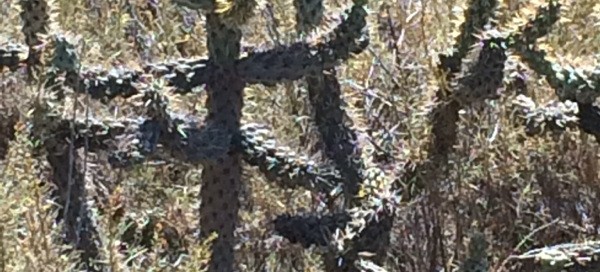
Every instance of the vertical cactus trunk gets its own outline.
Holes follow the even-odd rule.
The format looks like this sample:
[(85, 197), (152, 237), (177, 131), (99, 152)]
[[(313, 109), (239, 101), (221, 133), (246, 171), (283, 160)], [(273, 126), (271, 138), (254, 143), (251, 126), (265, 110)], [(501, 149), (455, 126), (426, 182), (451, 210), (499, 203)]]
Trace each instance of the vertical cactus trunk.
[(22, 29), (22, 33), (24, 34), (26, 43), (29, 48), (29, 55), (27, 59), (27, 67), (29, 75), (33, 77), (36, 77), (42, 63), (41, 52), (36, 48), (44, 43), (43, 36), (51, 32), (54, 21), (55, 4), (53, 0), (20, 0), (19, 3), (21, 11), (20, 14), (23, 24)]
[[(238, 199), (241, 183), (241, 154), (231, 153), (214, 161), (204, 164), (202, 181), (200, 214), (201, 220), (202, 238), (214, 232), (218, 233), (218, 238), (212, 243), (212, 259), (210, 264), (209, 271), (234, 271), (234, 231), (236, 226), (240, 204)], [(239, 56), (240, 49), (241, 31), (235, 25), (225, 23), (218, 14), (210, 13), (207, 17), (206, 22), (208, 36), (207, 40), (210, 57), (217, 70), (213, 74), (206, 87), (208, 94), (207, 102), (208, 114), (207, 122), (222, 127), (228, 133), (237, 133), (240, 127), (241, 112), (243, 103), (242, 93), (246, 83), (235, 74), (233, 63)]]

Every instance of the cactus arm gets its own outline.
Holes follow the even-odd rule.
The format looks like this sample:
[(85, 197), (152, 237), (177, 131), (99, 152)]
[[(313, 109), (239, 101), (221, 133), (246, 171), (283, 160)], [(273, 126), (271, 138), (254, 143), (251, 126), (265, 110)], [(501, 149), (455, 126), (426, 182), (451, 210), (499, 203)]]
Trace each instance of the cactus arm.
[(322, 166), (306, 157), (297, 154), (287, 147), (277, 145), (274, 138), (266, 127), (262, 125), (252, 123), (243, 125), (241, 132), (241, 139), (239, 143), (244, 155), (244, 160), (251, 165), (256, 166), (271, 180), (275, 181), (283, 187), (294, 188), (301, 187), (318, 192), (326, 193), (330, 193), (339, 185), (343, 182), (336, 169), (332, 167)]
[(322, 42), (312, 45), (302, 42), (298, 42), (285, 47), (279, 47), (262, 52), (254, 52), (238, 61), (236, 66), (238, 74), (249, 84), (259, 84), (272, 85), (287, 80), (297, 80), (311, 73), (333, 68), (342, 60), (347, 60), (351, 55), (360, 53), (367, 47), (369, 40), (366, 31), (366, 11), (360, 6), (353, 6), (350, 12), (342, 22), (333, 32), (321, 38)]

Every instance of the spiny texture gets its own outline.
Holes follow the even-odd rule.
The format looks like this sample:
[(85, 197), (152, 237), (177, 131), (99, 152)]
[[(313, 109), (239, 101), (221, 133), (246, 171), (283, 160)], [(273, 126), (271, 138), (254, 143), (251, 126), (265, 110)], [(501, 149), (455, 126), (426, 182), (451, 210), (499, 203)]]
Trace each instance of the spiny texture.
[[(314, 110), (312, 114), (320, 137), (319, 146), (340, 171), (344, 184), (345, 201), (349, 209), (357, 208), (361, 205), (355, 198), (360, 189), (360, 184), (368, 178), (364, 175), (365, 166), (361, 156), (362, 151), (359, 144), (356, 132), (351, 129), (350, 118), (345, 111), (340, 84), (337, 78), (335, 67), (310, 73), (306, 78), (309, 100)], [(296, 29), (300, 36), (305, 33), (315, 29), (323, 17), (323, 1), (297, 0), (295, 4), (296, 10)], [(335, 271), (339, 269), (347, 270), (351, 267), (355, 268), (354, 263), (357, 257), (346, 253), (366, 249), (360, 246), (341, 246), (347, 252), (341, 256), (336, 252), (328, 252), (325, 257), (326, 269)], [(350, 13), (343, 21), (355, 21), (359, 29), (366, 25), (364, 5), (367, 1), (360, 3), (355, 2)], [(385, 235), (370, 236), (373, 245), (389, 238)], [(341, 41), (350, 41), (356, 38), (340, 36), (336, 37)], [(376, 246), (369, 249), (376, 252), (381, 249)], [(338, 229), (344, 229), (347, 225), (341, 225)], [(346, 32), (352, 33), (357, 31), (345, 31), (339, 34)], [(358, 236), (366, 233), (362, 233), (356, 232)], [(339, 267), (340, 259), (343, 265)], [(348, 25), (348, 30), (353, 26)]]
[(24, 46), (20, 44), (8, 41), (8, 42), (4, 41), (0, 43), (0, 72), (3, 72), (5, 68), (8, 68), (9, 70), (14, 72), (20, 65), (22, 63), (27, 59), (29, 50)]
[(482, 40), (481, 47), (478, 57), (468, 70), (467, 74), (457, 80), (457, 84), (454, 88), (455, 90), (454, 97), (463, 104), (466, 105), (487, 99), (498, 99), (500, 96), (499, 91), (503, 84), (504, 70), (504, 66), (507, 59), (506, 49), (506, 45), (503, 38), (499, 37)]
[[(360, 271), (358, 264), (365, 260), (358, 255), (364, 252), (374, 253), (376, 263), (380, 264), (385, 255), (386, 246), (389, 241), (387, 236), (392, 228), (393, 216), (400, 199), (392, 177), (388, 176), (378, 167), (370, 167), (364, 172), (365, 177), (360, 196), (360, 206), (353, 207), (340, 212), (321, 215), (282, 215), (274, 219), (275, 231), (292, 242), (299, 243), (306, 247), (315, 245), (330, 249), (324, 251), (332, 253), (334, 259), (327, 262), (326, 266), (328, 270), (337, 271)], [(297, 222), (306, 222), (301, 224)]]
[(29, 55), (27, 60), (29, 72), (33, 75), (38, 72), (42, 63), (40, 47), (45, 43), (45, 35), (52, 33), (55, 22), (56, 3), (52, 0), (20, 0), (19, 2), (21, 11), (20, 15), (23, 22), (22, 31), (25, 37), (25, 40), (30, 50)]
[(322, 19), (324, 14), (323, 0), (294, 0), (294, 6), (296, 10), (296, 31), (300, 34), (305, 34), (311, 31), (320, 23)]
[(338, 229), (342, 229), (353, 219), (346, 213), (338, 213), (320, 216), (310, 215), (293, 215), (286, 214), (278, 216), (273, 222), (275, 230), (278, 234), (282, 235), (292, 243), (298, 243), (307, 248), (314, 245), (322, 247), (325, 247), (329, 245), (334, 234)]
[(58, 127), (63, 116), (61, 112), (53, 105), (59, 105), (65, 88), (57, 77), (58, 73), (71, 72), (79, 66), (79, 61), (76, 52), (69, 51), (70, 45), (60, 36), (56, 36), (53, 41), (54, 49), (51, 60), (47, 69), (47, 76), (52, 84), (43, 98), (33, 107), (30, 133), (32, 137), (41, 141), (43, 149), (52, 171), (52, 181), (56, 189), (52, 191), (53, 197), (57, 199), (60, 209), (56, 220), (64, 222), (64, 241), (74, 246), (76, 250), (81, 251), (82, 267), (88, 271), (99, 271), (92, 262), (99, 257), (97, 234), (96, 230), (87, 201), (87, 195), (85, 175), (85, 162), (79, 159), (79, 154), (70, 142), (64, 140), (74, 137), (72, 131), (63, 138), (51, 137), (52, 131)]
[[(557, 107), (550, 107), (551, 113), (546, 111), (545, 116), (551, 115), (555, 117), (544, 119), (566, 119), (564, 124), (573, 124), (573, 118), (577, 118), (579, 127), (585, 132), (594, 135), (598, 138), (600, 132), (597, 123), (600, 118), (598, 114), (600, 110), (594, 102), (600, 93), (600, 69), (584, 69), (567, 66), (563, 66), (548, 60), (544, 51), (533, 46), (536, 40), (548, 34), (553, 26), (559, 19), (561, 4), (557, 1), (552, 0), (546, 5), (538, 8), (536, 16), (517, 32), (507, 34), (506, 44), (516, 52), (522, 59), (529, 66), (537, 73), (545, 77), (549, 84), (555, 91), (561, 102)], [(528, 122), (535, 127), (528, 127), (528, 133), (538, 134), (540, 130), (533, 124), (544, 123), (538, 118), (538, 122)], [(521, 98), (521, 107), (532, 107), (532, 103)], [(576, 102), (573, 106), (570, 101)], [(539, 117), (540, 110), (536, 111)]]
[(538, 105), (530, 98), (524, 95), (518, 95), (513, 103), (519, 108), (517, 110), (520, 117), (524, 119), (527, 135), (537, 135), (549, 131), (563, 131), (567, 128), (577, 126), (579, 121), (578, 115), (579, 111), (577, 104), (571, 101), (562, 102), (556, 101), (551, 101), (543, 105)]
[(489, 245), (484, 234), (479, 232), (475, 232), (471, 237), (469, 244), (468, 257), (463, 263), (459, 271), (462, 272), (485, 272), (490, 270), (489, 265), (487, 253), (487, 249)]
[[(462, 63), (476, 41), (476, 34), (484, 29), (484, 27), (490, 20), (494, 14), (495, 10), (498, 5), (498, 1), (492, 0), (475, 0), (469, 2), (468, 8), (465, 12), (465, 20), (460, 27), (460, 33), (456, 40), (452, 54), (448, 55), (440, 55), (440, 70), (446, 75), (445, 82), (450, 83), (455, 81), (457, 75), (461, 70)], [(458, 117), (458, 112), (462, 106), (461, 102), (452, 97), (452, 93), (458, 93), (458, 96), (467, 97), (473, 94), (466, 94), (467, 90), (453, 89), (443, 85), (437, 93), (438, 105), (434, 110), (432, 114), (432, 133), (433, 135), (432, 154), (445, 156), (452, 148), (456, 140), (456, 133)], [(476, 84), (469, 89), (472, 90), (480, 88), (477, 84), (487, 84), (488, 82), (481, 80), (477, 83), (478, 77), (474, 77), (470, 84)], [(480, 63), (474, 66), (487, 65), (485, 57)], [(491, 84), (486, 90), (498, 85)], [(491, 71), (484, 70), (479, 73), (487, 73)], [(485, 49), (483, 49), (484, 54), (488, 54)], [(494, 66), (499, 66), (496, 61)]]
[(251, 165), (258, 166), (260, 170), (272, 180), (277, 181), (281, 186), (290, 188), (301, 187), (311, 190), (328, 194), (341, 185), (343, 181), (338, 170), (333, 167), (322, 166), (311, 160), (308, 157), (300, 155), (286, 147), (277, 145), (274, 137), (268, 128), (263, 125), (251, 123), (243, 125), (241, 129), (241, 135), (240, 144), (244, 154), (244, 159)]

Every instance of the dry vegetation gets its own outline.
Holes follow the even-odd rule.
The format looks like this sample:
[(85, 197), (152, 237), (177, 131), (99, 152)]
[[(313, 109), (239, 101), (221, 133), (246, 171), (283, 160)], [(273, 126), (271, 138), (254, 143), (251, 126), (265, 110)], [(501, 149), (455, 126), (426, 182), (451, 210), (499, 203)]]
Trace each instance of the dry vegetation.
[[(301, 40), (315, 46), (340, 23), (340, 14), (362, 1), (324, 0), (324, 12), (320, 18), (318, 1), (273, 0), (253, 1), (194, 1), (204, 9), (216, 9), (217, 18), (177, 5), (169, 0), (3, 0), (0, 4), (0, 236), (0, 271), (203, 271), (227, 271), (229, 240), (200, 230), (234, 231), (235, 271), (554, 271), (563, 266), (572, 271), (600, 271), (598, 236), (600, 229), (598, 146), (600, 139), (600, 112), (594, 101), (600, 93), (600, 2), (593, 0), (561, 1), (373, 0), (367, 2), (369, 45), (363, 49), (350, 38), (333, 49), (357, 53), (314, 71), (296, 71), (294, 62), (288, 76), (279, 66), (243, 71), (245, 83), (224, 71), (221, 79), (179, 94), (164, 91), (189, 84), (179, 72), (174, 80), (148, 73), (133, 87), (149, 91), (140, 95), (125, 94), (129, 82), (110, 81), (132, 70), (141, 71), (146, 63), (158, 63), (173, 59), (209, 57), (227, 68), (229, 50), (222, 56), (207, 46), (207, 21), (221, 20), (226, 27), (241, 27), (241, 58)], [(209, 122), (207, 135), (188, 127), (183, 130), (212, 148), (186, 151), (176, 131), (153, 140), (141, 137), (143, 144), (160, 144), (160, 154), (116, 160), (113, 153), (129, 155), (137, 129), (147, 128), (133, 120), (138, 117), (195, 125), (185, 114)], [(220, 184), (218, 172), (235, 163), (237, 154), (220, 157), (224, 141), (240, 138), (244, 160), (241, 179), (222, 179)], [(240, 135), (209, 126), (211, 120), (226, 120), (239, 109), (214, 99), (233, 103), (237, 83), (244, 84)], [(92, 90), (86, 80), (88, 95), (74, 93), (71, 75), (113, 87), (114, 98)], [(28, 9), (43, 9), (46, 3), (50, 15), (42, 30), (23, 25)], [(343, 194), (334, 199), (325, 193), (332, 188), (318, 178), (329, 178), (345, 185)], [(306, 165), (310, 159), (318, 166), (333, 165), (340, 172), (315, 172), (297, 165)], [(272, 148), (268, 133), (303, 157), (282, 148), (271, 154), (259, 153)], [(227, 202), (226, 196), (239, 197), (239, 212), (233, 202)], [(326, 239), (319, 235), (324, 228), (335, 233)], [(232, 212), (239, 213), (239, 221), (225, 219)], [(163, 109), (162, 98), (168, 98), (168, 112)], [(82, 67), (71, 65), (77, 54)], [(364, 231), (355, 224), (366, 218)], [(341, 255), (345, 268), (335, 266)], [(41, 47), (17, 47), (42, 42)], [(305, 56), (288, 55), (292, 62)], [(112, 74), (94, 75), (112, 68)], [(213, 64), (195, 63), (203, 69)]]

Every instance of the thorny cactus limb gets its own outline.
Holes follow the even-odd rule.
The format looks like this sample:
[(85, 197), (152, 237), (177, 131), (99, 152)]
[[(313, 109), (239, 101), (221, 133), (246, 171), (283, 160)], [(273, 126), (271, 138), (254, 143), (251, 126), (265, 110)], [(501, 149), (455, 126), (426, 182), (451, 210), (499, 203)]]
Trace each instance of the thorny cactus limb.
[(296, 10), (296, 31), (300, 34), (305, 34), (309, 32), (315, 28), (322, 20), (324, 11), (323, 0), (294, 0), (294, 6)]
[(343, 181), (338, 171), (334, 167), (320, 166), (315, 162), (304, 156), (300, 156), (288, 148), (281, 146), (277, 146), (276, 142), (269, 129), (262, 125), (251, 123), (253, 124), (245, 124), (241, 129), (240, 147), (243, 151), (245, 161), (254, 166), (258, 166), (260, 170), (271, 180), (275, 180), (283, 187), (293, 188), (300, 187), (322, 193), (328, 194), (334, 191)]
[(52, 33), (55, 24), (55, 20), (57, 5), (54, 0), (20, 0), (20, 15), (23, 22), (22, 31), (25, 37), (26, 44), (28, 45), (29, 51), (27, 62), (27, 68), (30, 76), (37, 77), (37, 73), (41, 71), (41, 65), (43, 65), (42, 52), (40, 51), (45, 41), (45, 36)]
[[(237, 75), (250, 84), (265, 84), (270, 85), (287, 80), (297, 80), (311, 72), (333, 68), (339, 61), (343, 61), (365, 49), (368, 43), (368, 38), (365, 32), (365, 20), (366, 12), (362, 9), (354, 8), (347, 17), (332, 33), (325, 36), (323, 41), (310, 45), (303, 42), (298, 42), (286, 47), (279, 47), (263, 51), (249, 53), (248, 56), (235, 60), (235, 68)], [(214, 60), (208, 60), (201, 58), (188, 58), (160, 63), (150, 63), (142, 65), (141, 69), (122, 67), (113, 67), (109, 70), (98, 67), (81, 67), (79, 74), (68, 76), (66, 84), (81, 93), (87, 93), (97, 99), (104, 97), (108, 100), (117, 96), (128, 97), (140, 92), (133, 86), (143, 74), (151, 74), (155, 76), (160, 76), (168, 80), (170, 86), (176, 87), (176, 93), (186, 93), (191, 92), (193, 88), (206, 84), (216, 69)], [(0, 63), (4, 63), (9, 68), (13, 69), (17, 67), (17, 62), (27, 55), (22, 44), (10, 43), (4, 46), (0, 46)]]
[[(85, 186), (85, 162), (80, 157), (74, 146), (67, 141), (62, 141), (51, 137), (48, 141), (42, 141), (41, 145), (52, 170), (52, 178), (55, 188), (52, 192), (52, 198), (55, 198), (60, 207), (56, 220), (64, 222), (64, 241), (74, 246), (76, 250), (81, 251), (82, 267), (88, 271), (99, 271), (94, 266), (93, 261), (98, 258), (99, 254), (97, 235), (87, 203), (87, 194)], [(30, 135), (36, 136), (47, 133), (47, 129), (57, 126), (56, 121), (57, 116), (47, 109), (50, 105), (38, 105), (33, 112), (33, 120), (30, 127)]]
[(465, 76), (458, 78), (457, 83), (454, 87), (455, 92), (454, 97), (464, 105), (468, 105), (486, 99), (498, 99), (500, 95), (498, 92), (502, 85), (502, 81), (504, 74), (504, 68), (507, 57), (506, 51), (507, 47), (503, 38), (497, 37), (485, 39), (480, 44), (481, 48), (479, 55), (475, 62), (468, 70)]
[[(345, 181), (345, 186), (344, 190), (349, 198), (358, 193), (358, 186), (362, 179), (361, 173), (364, 167), (359, 157), (360, 151), (356, 145), (357, 139), (356, 133), (348, 127), (349, 118), (344, 110), (340, 85), (337, 79), (335, 67), (318, 71), (314, 71), (306, 76), (306, 80), (310, 101), (314, 109), (313, 116), (315, 120), (326, 155), (335, 163)], [(305, 31), (313, 30), (323, 16), (323, 3), (319, 0), (295, 0), (298, 35)], [(338, 29), (340, 45), (346, 41), (353, 43), (354, 38), (342, 38), (345, 36), (358, 35), (366, 24), (365, 18), (366, 12), (362, 6), (354, 5), (348, 17), (348, 25), (341, 24)], [(364, 47), (369, 43), (367, 38)], [(340, 48), (348, 48), (348, 46), (340, 46)], [(352, 27), (352, 22), (357, 25)]]
[(40, 140), (42, 150), (52, 169), (52, 180), (55, 188), (52, 192), (52, 197), (56, 199), (60, 207), (56, 220), (64, 223), (64, 242), (71, 244), (80, 254), (83, 268), (89, 271), (99, 271), (94, 263), (100, 256), (98, 235), (87, 200), (86, 177), (85, 173), (87, 165), (87, 159), (82, 159), (74, 144), (76, 134), (69, 126), (67, 139), (44, 137), (61, 125), (60, 121), (63, 115), (60, 111), (60, 99), (64, 97), (66, 89), (62, 75), (76, 73), (80, 66), (78, 57), (71, 42), (63, 35), (51, 33), (46, 41), (53, 49), (49, 58), (43, 60), (46, 67), (39, 71), (44, 73), (44, 80), (46, 85), (33, 107), (30, 125), (30, 135)]
[(531, 250), (520, 255), (515, 255), (510, 257), (511, 260), (522, 262), (527, 260), (538, 263), (543, 271), (597, 271), (600, 267), (600, 242), (596, 241), (589, 241), (591, 242), (577, 243), (569, 243), (550, 246)]
[(526, 129), (526, 133), (530, 136), (542, 134), (548, 131), (563, 131), (569, 128), (576, 127), (580, 121), (578, 117), (579, 109), (576, 103), (571, 101), (559, 102), (561, 101), (551, 101), (544, 105), (538, 105), (530, 98), (523, 95), (518, 95), (513, 103), (514, 105), (518, 107), (517, 112), (518, 116), (524, 120)]
[(246, 57), (238, 61), (236, 66), (238, 74), (249, 84), (258, 84), (271, 85), (288, 80), (297, 80), (312, 73), (333, 68), (341, 61), (347, 60), (354, 54), (359, 54), (367, 47), (369, 40), (366, 25), (366, 12), (362, 6), (354, 5), (349, 13), (343, 18), (341, 23), (330, 33), (320, 38), (320, 42), (312, 45), (305, 42), (298, 42), (285, 47), (281, 46), (262, 52), (252, 52)]
[[(382, 250), (389, 241), (381, 238), (391, 231), (394, 211), (399, 202), (399, 197), (390, 181), (379, 168), (375, 167), (367, 170), (365, 174), (364, 196), (361, 206), (353, 208), (336, 213), (319, 216), (311, 215), (299, 215), (295, 216), (283, 215), (275, 219), (275, 231), (279, 234), (293, 242), (300, 243), (306, 247), (314, 245), (326, 247), (325, 251), (334, 253), (335, 258), (325, 263), (329, 270), (336, 271), (359, 271), (359, 264), (362, 260), (362, 253), (368, 252), (374, 255), (376, 259), (383, 258)], [(300, 224), (294, 222), (309, 222)], [(381, 263), (380, 259), (375, 263)]]
[(75, 133), (71, 141), (76, 148), (86, 145), (90, 151), (110, 150), (109, 163), (114, 167), (127, 167), (139, 164), (150, 158), (172, 158), (189, 163), (195, 164), (221, 157), (231, 149), (232, 138), (218, 126), (213, 123), (205, 124), (198, 118), (170, 112), (168, 108), (168, 101), (164, 95), (169, 90), (161, 80), (148, 81), (152, 82), (136, 84), (136, 88), (141, 89), (141, 94), (131, 97), (130, 100), (134, 107), (142, 110), (136, 113), (136, 118), (122, 118), (115, 120), (108, 119), (100, 121), (91, 117), (81, 121), (79, 117), (74, 121), (63, 119), (59, 121), (53, 121), (54, 125), (45, 134), (36, 136), (42, 141), (62, 141), (68, 138), (72, 127)]
[[(474, 0), (469, 2), (469, 6), (465, 13), (465, 20), (460, 28), (460, 33), (456, 41), (452, 55), (440, 55), (440, 68), (445, 74), (445, 82), (449, 83), (454, 82), (457, 75), (461, 70), (462, 64), (472, 47), (476, 42), (476, 35), (478, 31), (482, 31), (486, 25), (492, 18), (499, 2), (495, 0)], [(457, 100), (452, 97), (453, 90), (442, 86), (437, 93), (437, 97), (439, 105), (435, 108), (432, 117), (432, 133), (433, 135), (432, 154), (445, 156), (451, 149), (456, 141), (456, 133), (458, 117), (458, 112), (463, 105)], [(458, 90), (459, 95), (465, 96), (464, 91)], [(483, 53), (491, 49), (484, 47), (481, 52)], [(474, 66), (486, 65), (482, 63)], [(489, 71), (480, 71), (484, 73)]]
[[(81, 93), (89, 94), (92, 98), (107, 101), (118, 96), (126, 98), (141, 92), (134, 85), (146, 74), (150, 74), (156, 77), (161, 77), (167, 80), (169, 85), (176, 88), (175, 92), (182, 93), (191, 92), (193, 88), (203, 85), (208, 81), (210, 67), (206, 59), (199, 58), (181, 59), (159, 63), (148, 63), (137, 69), (120, 66), (105, 69), (101, 67), (81, 67), (76, 71), (70, 71), (66, 76), (66, 85)], [(5, 68), (15, 71), (22, 64), (26, 64), (27, 58), (30, 51), (27, 47), (21, 44), (12, 42), (1, 42), (0, 47), (0, 71)], [(74, 46), (60, 34), (49, 35), (48, 43), (57, 42), (62, 45), (62, 53), (66, 55), (74, 51)]]
[(18, 43), (4, 41), (0, 43), (0, 72), (3, 72), (6, 67), (11, 71), (15, 71), (26, 61), (28, 57), (29, 51), (26, 47)]
[[(349, 208), (356, 208), (360, 210), (364, 208), (355, 196), (359, 193), (360, 185), (369, 173), (365, 173), (365, 166), (361, 157), (362, 150), (359, 146), (357, 134), (349, 127), (350, 119), (344, 109), (340, 85), (337, 79), (335, 67), (312, 72), (306, 78), (307, 87), (310, 101), (314, 110), (313, 116), (318, 129), (325, 154), (335, 163), (344, 180), (344, 191)], [(379, 247), (375, 246), (368, 249), (359, 243), (350, 245), (343, 245), (344, 252), (340, 254), (339, 250), (327, 252), (325, 258), (326, 269), (330, 271), (346, 270), (350, 267), (356, 269), (355, 262), (358, 258), (355, 253), (364, 250), (380, 253), (384, 250), (385, 246)], [(304, 32), (312, 30), (319, 22), (322, 17), (322, 1), (295, 0), (297, 11), (297, 29), (300, 35)], [(347, 20), (357, 22), (357, 31), (366, 25), (364, 5), (366, 0), (359, 3), (355, 2)], [(389, 238), (385, 231), (373, 233), (361, 232), (362, 240), (368, 236), (371, 244), (379, 244)], [(370, 224), (369, 231), (381, 228), (385, 229), (388, 222), (390, 230), (392, 219), (385, 222), (378, 222)], [(348, 25), (345, 29), (343, 24), (339, 29), (339, 33), (351, 33), (352, 26)], [(346, 229), (345, 224), (338, 229)], [(365, 47), (368, 43), (368, 37), (365, 41)], [(347, 42), (353, 39), (346, 39)]]
[[(327, 265), (331, 271), (359, 271), (358, 262), (365, 259), (370, 259), (375, 265), (383, 265), (390, 240), (389, 240), (394, 218), (395, 212), (400, 202), (399, 190), (396, 188), (396, 179), (393, 175), (385, 173), (381, 168), (374, 165), (372, 165), (369, 160), (365, 161), (367, 168), (364, 173), (364, 179), (359, 197), (361, 200), (360, 205), (349, 209), (352, 220), (347, 226), (334, 236), (334, 241), (338, 251), (337, 258)], [(360, 257), (365, 252), (372, 254), (372, 257)]]
[(485, 272), (489, 271), (489, 263), (487, 253), (489, 244), (484, 234), (480, 232), (476, 232), (471, 235), (468, 250), (468, 254), (467, 258), (461, 265), (459, 272)]
[[(554, 88), (560, 100), (564, 103), (570, 103), (567, 101), (576, 101), (578, 110), (576, 117), (579, 119), (578, 124), (583, 131), (590, 134), (595, 135), (597, 139), (600, 139), (600, 129), (597, 124), (600, 119), (600, 108), (596, 106), (594, 102), (600, 94), (600, 68), (590, 70), (578, 69), (570, 66), (564, 67), (546, 59), (546, 54), (543, 50), (535, 48), (533, 45), (537, 39), (549, 33), (551, 27), (559, 20), (560, 2), (552, 0), (547, 6), (543, 6), (539, 8), (536, 17), (527, 24), (517, 33), (509, 36), (508, 41), (511, 48), (515, 49), (516, 53), (521, 56), (522, 60), (537, 73), (545, 77), (551, 87)], [(572, 110), (568, 112), (572, 115)]]

